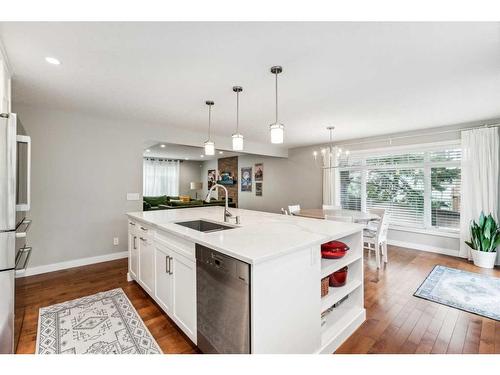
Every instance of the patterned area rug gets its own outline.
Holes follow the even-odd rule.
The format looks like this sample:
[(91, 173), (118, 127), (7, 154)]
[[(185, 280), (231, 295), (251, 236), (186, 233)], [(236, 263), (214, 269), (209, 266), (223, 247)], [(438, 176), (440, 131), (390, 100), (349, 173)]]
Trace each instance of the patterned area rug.
[(472, 313), (499, 321), (500, 321), (500, 278), (483, 275), (437, 265), (434, 268), (413, 296), (415, 296)]
[(111, 290), (39, 309), (39, 315), (36, 352), (38, 354), (160, 354), (161, 350), (121, 288)]

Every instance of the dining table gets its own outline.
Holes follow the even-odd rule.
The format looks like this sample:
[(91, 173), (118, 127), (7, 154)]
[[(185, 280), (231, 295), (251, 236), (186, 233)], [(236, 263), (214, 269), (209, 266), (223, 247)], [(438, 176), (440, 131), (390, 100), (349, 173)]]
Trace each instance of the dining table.
[(346, 209), (333, 209), (311, 208), (307, 208), (292, 212), (292, 215), (311, 218), (324, 219), (328, 216), (329, 218), (340, 217), (351, 217), (354, 222), (363, 223), (367, 223), (371, 221), (381, 219), (378, 215), (372, 213)]

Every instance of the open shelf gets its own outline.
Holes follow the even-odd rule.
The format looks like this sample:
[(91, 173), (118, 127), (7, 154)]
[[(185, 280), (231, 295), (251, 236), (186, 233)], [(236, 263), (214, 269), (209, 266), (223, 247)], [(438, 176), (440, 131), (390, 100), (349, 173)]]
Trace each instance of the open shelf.
[(355, 250), (349, 250), (345, 256), (339, 259), (321, 259), (321, 278), (328, 276), (334, 272), (356, 261), (362, 257), (362, 252)]
[(326, 323), (322, 328), (321, 339), (321, 346), (323, 347), (335, 341), (338, 337), (342, 336), (347, 328), (362, 315), (364, 320), (365, 309), (354, 304), (345, 306), (341, 306), (337, 308), (328, 315)]
[(347, 281), (344, 286), (340, 287), (329, 287), (329, 291), (327, 295), (321, 298), (321, 312), (323, 312), (339, 301), (347, 295), (354, 291), (354, 290), (362, 285), (361, 281), (357, 279), (349, 279), (349, 275)]

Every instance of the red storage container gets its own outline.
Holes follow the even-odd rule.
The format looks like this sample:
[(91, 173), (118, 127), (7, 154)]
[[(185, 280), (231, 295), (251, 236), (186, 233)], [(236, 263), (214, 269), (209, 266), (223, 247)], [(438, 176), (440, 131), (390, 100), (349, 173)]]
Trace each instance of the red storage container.
[(331, 259), (338, 259), (343, 257), (349, 249), (349, 247), (344, 243), (340, 241), (331, 241), (329, 242), (321, 245), (321, 252), (322, 258)]
[(332, 287), (340, 287), (346, 284), (348, 269), (347, 265), (339, 270), (335, 272), (329, 276), (329, 285)]

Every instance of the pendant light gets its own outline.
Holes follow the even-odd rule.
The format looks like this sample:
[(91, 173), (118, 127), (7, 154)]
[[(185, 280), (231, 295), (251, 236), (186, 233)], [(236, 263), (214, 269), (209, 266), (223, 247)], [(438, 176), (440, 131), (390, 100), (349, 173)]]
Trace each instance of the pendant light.
[(206, 142), (205, 140), (204, 147), (205, 155), (210, 156), (214, 155), (215, 153), (215, 146), (214, 142), (210, 139), (211, 127), (211, 109), (214, 104), (214, 101), (207, 100), (206, 102), (205, 102), (209, 109), (208, 126), (208, 138)]
[(270, 68), (270, 72), (275, 75), (275, 80), (276, 110), (275, 112), (276, 116), (275, 121), (272, 125), (271, 123), (270, 127), (271, 143), (276, 144), (282, 144), (284, 140), (284, 125), (278, 122), (278, 74), (282, 73), (282, 66), (274, 66)]
[(239, 93), (243, 91), (243, 88), (240, 86), (233, 86), (233, 91), (236, 92), (236, 110), (237, 108), (236, 115), (236, 131), (237, 132), (232, 135), (232, 149), (235, 151), (242, 151), (243, 149), (244, 138), (242, 134), (239, 133)]

